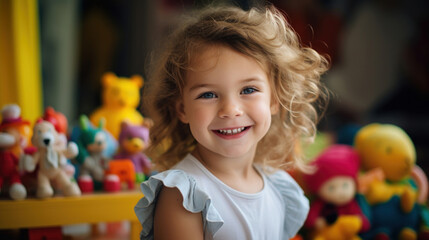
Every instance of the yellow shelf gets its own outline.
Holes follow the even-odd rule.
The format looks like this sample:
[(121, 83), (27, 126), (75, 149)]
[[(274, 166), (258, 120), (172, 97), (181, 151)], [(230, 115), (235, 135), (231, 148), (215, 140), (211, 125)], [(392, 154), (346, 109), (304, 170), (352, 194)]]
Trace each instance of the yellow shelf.
[(78, 197), (55, 197), (47, 199), (28, 199), (20, 201), (6, 200), (0, 200), (0, 229), (33, 228), (88, 223), (126, 221), (130, 221), (131, 225), (131, 231), (130, 235), (131, 239), (139, 239), (139, 234), (142, 229), (134, 212), (134, 207), (143, 194), (137, 191), (123, 191), (116, 193), (97, 193), (85, 195)]

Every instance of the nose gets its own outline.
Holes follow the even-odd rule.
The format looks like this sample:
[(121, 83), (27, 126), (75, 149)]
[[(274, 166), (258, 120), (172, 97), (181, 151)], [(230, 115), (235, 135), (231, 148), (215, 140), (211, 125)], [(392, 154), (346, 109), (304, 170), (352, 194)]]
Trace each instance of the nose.
[(240, 116), (243, 114), (243, 110), (239, 100), (231, 98), (226, 98), (221, 101), (221, 105), (218, 112), (218, 116), (221, 118), (232, 118)]

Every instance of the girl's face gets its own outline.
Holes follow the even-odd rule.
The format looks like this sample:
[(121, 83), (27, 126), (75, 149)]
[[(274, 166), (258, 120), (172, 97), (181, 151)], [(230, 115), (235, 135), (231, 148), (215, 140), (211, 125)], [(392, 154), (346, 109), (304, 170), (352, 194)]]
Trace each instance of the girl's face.
[(265, 70), (253, 59), (223, 46), (209, 47), (199, 55), (191, 65), (192, 69), (187, 72), (183, 96), (176, 106), (180, 120), (184, 123), (189, 124), (191, 132), (198, 143), (198, 147), (215, 154), (230, 158), (253, 156), (258, 142), (262, 139), (269, 129), (271, 122), (271, 115), (277, 113), (278, 105), (271, 102), (271, 91)]

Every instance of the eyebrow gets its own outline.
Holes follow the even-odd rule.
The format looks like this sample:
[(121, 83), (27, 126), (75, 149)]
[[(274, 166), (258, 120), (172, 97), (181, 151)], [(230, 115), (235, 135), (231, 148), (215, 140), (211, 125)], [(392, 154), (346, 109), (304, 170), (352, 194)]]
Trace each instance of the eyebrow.
[[(240, 81), (241, 84), (247, 84), (255, 82), (264, 82), (264, 80), (258, 77), (249, 77), (251, 78), (247, 78)], [(200, 84), (197, 84), (193, 86), (188, 90), (191, 91), (192, 91), (196, 89), (203, 88), (209, 88), (215, 85), (216, 84), (209, 84), (204, 83)]]
[(201, 88), (208, 88), (214, 85), (212, 84), (197, 84), (193, 86), (188, 90), (191, 91)]

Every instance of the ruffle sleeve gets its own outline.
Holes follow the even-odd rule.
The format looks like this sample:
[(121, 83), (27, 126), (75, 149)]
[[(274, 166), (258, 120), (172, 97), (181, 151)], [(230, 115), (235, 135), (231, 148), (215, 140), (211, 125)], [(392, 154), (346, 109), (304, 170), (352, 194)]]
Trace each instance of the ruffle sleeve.
[(305, 221), (309, 211), (309, 202), (300, 186), (296, 182), (289, 174), (284, 171), (278, 171), (268, 176), (268, 179), (280, 193), (284, 200), (286, 214), (285, 212), (284, 232), (287, 238), (288, 239), (293, 238), (303, 225)]
[(185, 209), (193, 213), (200, 212), (202, 213), (205, 234), (209, 234), (213, 236), (223, 224), (223, 220), (218, 212), (213, 205), (210, 196), (198, 187), (194, 178), (181, 170), (169, 170), (152, 176), (146, 181), (141, 184), (141, 189), (144, 195), (139, 201), (135, 207), (134, 210), (143, 228), (140, 235), (140, 239), (153, 239), (153, 219), (155, 206), (159, 192), (163, 186), (172, 188), (176, 187), (180, 192), (183, 198), (183, 205)]

